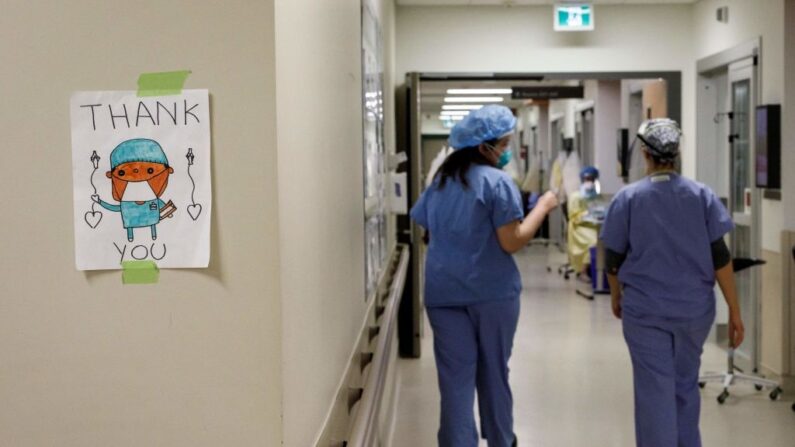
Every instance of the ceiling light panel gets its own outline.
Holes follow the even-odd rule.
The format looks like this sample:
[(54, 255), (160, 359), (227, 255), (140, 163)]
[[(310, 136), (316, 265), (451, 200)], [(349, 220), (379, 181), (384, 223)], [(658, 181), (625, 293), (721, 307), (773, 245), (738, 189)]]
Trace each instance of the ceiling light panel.
[(485, 89), (448, 89), (447, 92), (448, 95), (508, 95), (512, 94), (512, 88), (493, 88), (489, 89), (487, 88)]
[(494, 103), (503, 102), (504, 98), (497, 96), (482, 96), (450, 97), (448, 96), (443, 100), (447, 103)]
[(453, 111), (457, 110), (466, 111), (471, 110), (475, 110), (479, 109), (483, 107), (482, 105), (464, 104), (460, 105), (456, 104), (454, 105), (443, 105), (442, 108), (444, 110), (449, 110)]

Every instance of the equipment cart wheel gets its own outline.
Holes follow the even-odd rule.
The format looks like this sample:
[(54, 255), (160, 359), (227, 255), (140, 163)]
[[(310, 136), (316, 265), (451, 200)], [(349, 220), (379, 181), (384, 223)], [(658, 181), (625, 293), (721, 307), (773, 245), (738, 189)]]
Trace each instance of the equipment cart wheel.
[(792, 408), (793, 412), (795, 412), (795, 403), (793, 403)]
[(724, 404), (726, 400), (729, 396), (729, 394), (728, 390), (724, 389), (724, 391), (718, 396), (717, 400), (720, 405)]
[(763, 386), (761, 385), (754, 385), (754, 386), (757, 391), (761, 391), (763, 390)]
[(778, 387), (772, 391), (769, 396), (771, 400), (775, 401), (776, 400), (777, 400), (780, 395), (783, 391), (780, 387)]
[(701, 389), (705, 388), (706, 384), (705, 382), (699, 382), (698, 384)]

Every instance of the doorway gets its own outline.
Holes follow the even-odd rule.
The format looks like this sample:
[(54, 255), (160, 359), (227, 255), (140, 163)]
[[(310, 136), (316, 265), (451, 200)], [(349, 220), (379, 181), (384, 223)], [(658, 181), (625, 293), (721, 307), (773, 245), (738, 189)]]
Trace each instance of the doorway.
[[(699, 158), (697, 169), (698, 180), (711, 187), (728, 208), (736, 227), (728, 236), (733, 257), (758, 259), (761, 255), (761, 191), (755, 187), (755, 172), (754, 111), (758, 101), (757, 46), (748, 45), (700, 60), (697, 93), (697, 119)], [(740, 369), (757, 372), (760, 362), (760, 318), (761, 272), (759, 268), (750, 268), (735, 275), (745, 329), (745, 342), (736, 351), (735, 361)], [(717, 342), (725, 344), (728, 312), (723, 300), (718, 298)]]

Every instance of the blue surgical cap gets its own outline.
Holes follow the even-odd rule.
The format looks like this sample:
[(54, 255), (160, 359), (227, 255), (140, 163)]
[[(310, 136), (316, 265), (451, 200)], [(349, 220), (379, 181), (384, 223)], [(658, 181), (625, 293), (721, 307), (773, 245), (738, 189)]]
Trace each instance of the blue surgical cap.
[(512, 133), (517, 121), (510, 109), (504, 106), (496, 105), (488, 105), (471, 112), (451, 130), (449, 141), (449, 145), (454, 149), (459, 149), (477, 146), (485, 142), (501, 138)]
[(130, 162), (149, 162), (162, 164), (168, 166), (168, 160), (161, 146), (156, 141), (148, 139), (134, 139), (127, 140), (119, 144), (111, 153), (111, 169), (115, 169), (119, 165)]
[(586, 166), (581, 170), (580, 174), (580, 178), (583, 179), (586, 177), (591, 177), (595, 179), (599, 179), (599, 173), (598, 169), (592, 166)]

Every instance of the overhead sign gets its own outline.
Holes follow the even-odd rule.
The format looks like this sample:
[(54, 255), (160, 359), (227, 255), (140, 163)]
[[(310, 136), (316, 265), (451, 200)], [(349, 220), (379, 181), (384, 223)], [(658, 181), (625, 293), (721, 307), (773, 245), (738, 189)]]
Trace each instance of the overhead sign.
[(554, 31), (590, 31), (594, 29), (594, 15), (593, 6), (589, 4), (559, 4), (554, 7)]
[(584, 86), (535, 86), (533, 87), (512, 87), (512, 99), (545, 99), (549, 100), (556, 99), (577, 99), (584, 98)]

